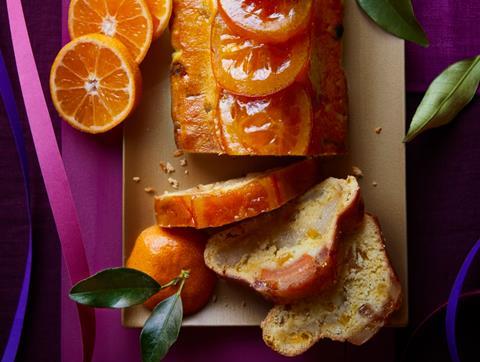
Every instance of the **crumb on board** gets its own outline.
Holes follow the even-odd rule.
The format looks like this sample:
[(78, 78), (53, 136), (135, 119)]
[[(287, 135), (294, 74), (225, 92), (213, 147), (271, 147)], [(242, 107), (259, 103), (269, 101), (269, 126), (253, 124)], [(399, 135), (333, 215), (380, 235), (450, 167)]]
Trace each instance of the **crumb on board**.
[(186, 175), (188, 175), (189, 174), (189, 170), (185, 170), (184, 173)]
[(187, 160), (185, 159), (181, 159), (180, 162), (180, 166), (185, 167), (187, 166)]
[(168, 162), (161, 161), (160, 163), (160, 167), (163, 172), (167, 174), (170, 174), (174, 172), (175, 170), (175, 169), (171, 163), (167, 161)]
[(225, 308), (228, 308), (230, 306), (228, 305), (230, 304), (226, 303), (224, 304)]
[(242, 301), (242, 307), (246, 307), (247, 305), (246, 301)]
[(153, 193), (156, 191), (151, 187), (145, 187), (144, 190), (146, 193)]
[(177, 189), (179, 188), (179, 184), (178, 180), (175, 179), (171, 177), (169, 177), (167, 181), (168, 181), (172, 188)]
[(361, 169), (359, 167), (355, 166), (352, 167), (352, 172), (353, 176), (355, 176), (357, 178), (361, 178), (363, 177), (363, 173)]
[(377, 187), (378, 185), (379, 184), (375, 181), (373, 181), (372, 184), (373, 187)]
[(179, 157), (183, 155), (185, 153), (181, 150), (178, 149), (174, 151), (173, 156), (175, 157)]
[(376, 134), (380, 134), (382, 131), (382, 127), (376, 127), (374, 130)]
[(136, 183), (140, 182), (141, 178), (140, 180), (140, 177), (136, 176), (131, 179)]
[(216, 303), (217, 301), (217, 296), (218, 295), (214, 294), (211, 299), (212, 303)]

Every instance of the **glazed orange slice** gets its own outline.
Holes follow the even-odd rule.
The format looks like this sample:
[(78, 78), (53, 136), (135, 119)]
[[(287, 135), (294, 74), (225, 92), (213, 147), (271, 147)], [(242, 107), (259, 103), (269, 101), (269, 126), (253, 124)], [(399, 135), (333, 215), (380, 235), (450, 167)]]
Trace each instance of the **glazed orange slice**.
[(276, 155), (300, 155), (305, 154), (310, 142), (312, 123), (312, 108), (310, 97), (303, 86), (296, 84), (283, 91), (263, 98), (254, 98), (237, 96), (224, 91), (219, 101), (219, 114), (223, 138), (225, 146), (231, 153), (242, 154)]
[(172, 12), (172, 0), (146, 0), (150, 11), (152, 16), (153, 28), (153, 39), (158, 39), (162, 34), (166, 28), (169, 22)]
[(272, 94), (286, 88), (294, 82), (296, 78), (308, 64), (309, 54), (309, 37), (306, 33), (299, 36), (286, 43), (276, 44), (268, 44), (241, 37), (230, 30), (221, 16), (217, 15), (212, 26), (212, 62), (214, 74), (219, 85), (230, 92), (235, 94), (247, 96), (264, 96)]
[(95, 33), (101, 33), (108, 36), (116, 38), (122, 42), (128, 49), (139, 64), (143, 60), (151, 44), (153, 31), (152, 17), (145, 0), (72, 0), (70, 4), (68, 19), (68, 25), (70, 36), (73, 39), (86, 34)]
[(118, 40), (99, 34), (90, 34), (75, 39), (61, 49), (52, 66), (50, 78), (50, 89), (53, 103), (61, 117), (74, 127), (82, 131), (90, 133), (99, 133), (107, 131), (122, 122), (132, 111), (139, 101), (141, 86), (141, 75), (137, 64), (126, 47)]
[(262, 42), (276, 43), (283, 42), (304, 31), (308, 26), (311, 16), (312, 4), (312, 0), (279, 0), (275, 1), (269, 0), (219, 0), (219, 10), (227, 23), (235, 32), (245, 37), (255, 39)]

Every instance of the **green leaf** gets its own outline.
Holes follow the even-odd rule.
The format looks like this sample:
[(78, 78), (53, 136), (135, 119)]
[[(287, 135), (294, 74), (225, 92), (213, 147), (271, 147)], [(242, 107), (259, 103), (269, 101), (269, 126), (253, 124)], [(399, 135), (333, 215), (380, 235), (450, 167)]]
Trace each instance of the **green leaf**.
[(142, 362), (157, 362), (163, 359), (172, 345), (178, 337), (182, 321), (183, 314), (182, 301), (178, 292), (157, 305), (146, 322), (140, 336), (142, 355)]
[(441, 73), (430, 85), (422, 101), (417, 109), (404, 142), (408, 142), (418, 135), (426, 130), (444, 125), (452, 121), (459, 112), (471, 101), (475, 94), (480, 81), (480, 54), (478, 56), (454, 63)]
[(161, 289), (161, 287), (156, 281), (146, 274), (138, 270), (127, 268), (115, 268), (102, 271), (76, 284), (71, 290), (69, 296), (71, 299), (78, 303), (94, 307), (123, 308), (132, 306), (144, 302)]
[(429, 42), (425, 33), (415, 17), (412, 6), (411, 0), (357, 0), (358, 4), (368, 16), (384, 30), (400, 38), (411, 41), (423, 46), (428, 46)]

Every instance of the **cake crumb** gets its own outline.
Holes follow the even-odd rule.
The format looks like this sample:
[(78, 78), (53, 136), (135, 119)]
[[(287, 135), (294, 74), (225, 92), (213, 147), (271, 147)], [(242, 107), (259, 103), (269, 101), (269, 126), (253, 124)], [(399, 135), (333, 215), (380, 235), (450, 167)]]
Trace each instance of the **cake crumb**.
[(375, 181), (373, 181), (372, 184), (373, 187), (377, 187), (378, 185), (379, 184)]
[(246, 307), (247, 305), (246, 301), (242, 301), (242, 307)]
[(217, 296), (218, 295), (214, 294), (211, 299), (212, 303), (216, 303), (217, 301)]
[(230, 306), (228, 305), (230, 304), (226, 303), (224, 304), (225, 308), (228, 308)]
[(355, 176), (357, 178), (361, 178), (363, 177), (363, 173), (361, 169), (359, 167), (355, 166), (352, 167), (352, 172), (353, 176)]
[(181, 159), (180, 162), (180, 166), (185, 167), (187, 166), (187, 160), (185, 159)]
[(174, 152), (173, 156), (175, 157), (179, 157), (183, 155), (184, 153), (182, 150), (178, 149)]
[(156, 191), (151, 187), (145, 187), (144, 190), (146, 193), (153, 193)]
[(177, 189), (179, 188), (179, 184), (178, 180), (177, 180), (173, 178), (169, 177), (167, 181), (168, 181), (172, 188)]
[(171, 163), (167, 161), (167, 162), (160, 161), (160, 167), (161, 169), (164, 173), (169, 174), (173, 173), (175, 170), (175, 169)]
[(382, 131), (382, 127), (376, 127), (374, 130), (376, 134), (380, 134)]
[(136, 183), (140, 182), (141, 178), (140, 180), (140, 177), (136, 176), (131, 179)]
[(184, 172), (186, 176), (187, 175), (189, 174), (189, 170), (185, 170)]

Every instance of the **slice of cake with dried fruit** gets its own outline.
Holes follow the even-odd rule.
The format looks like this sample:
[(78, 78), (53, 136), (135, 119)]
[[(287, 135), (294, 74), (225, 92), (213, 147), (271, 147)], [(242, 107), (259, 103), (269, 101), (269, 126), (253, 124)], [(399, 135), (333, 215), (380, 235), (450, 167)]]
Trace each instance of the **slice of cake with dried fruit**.
[(286, 303), (316, 294), (335, 280), (336, 260), (336, 252), (339, 240), (343, 234), (353, 231), (363, 220), (363, 205), (358, 184), (354, 176), (343, 179), (329, 178), (317, 185), (302, 196), (279, 209), (246, 221), (217, 233), (209, 239), (205, 252), (205, 263), (220, 276), (239, 281), (252, 287), (268, 299), (281, 303)]
[(307, 159), (282, 168), (274, 169), (260, 173), (254, 173), (241, 178), (205, 185), (199, 185), (193, 188), (181, 191), (166, 193), (155, 198), (155, 208), (157, 224), (164, 227), (187, 227), (204, 228), (221, 226), (248, 218), (276, 209), (305, 192), (312, 186), (320, 180), (320, 174), (317, 162), (312, 159)]
[(399, 308), (401, 301), (401, 286), (387, 256), (383, 238), (379, 224), (375, 217), (367, 214), (361, 227), (353, 234), (344, 240), (339, 251), (338, 270), (338, 281), (333, 287), (321, 295), (288, 305), (278, 305), (273, 308), (262, 323), (263, 339), (272, 349), (285, 356), (295, 356), (304, 352), (323, 337), (338, 341), (347, 341), (358, 346), (367, 341), (381, 328), (392, 313)]

